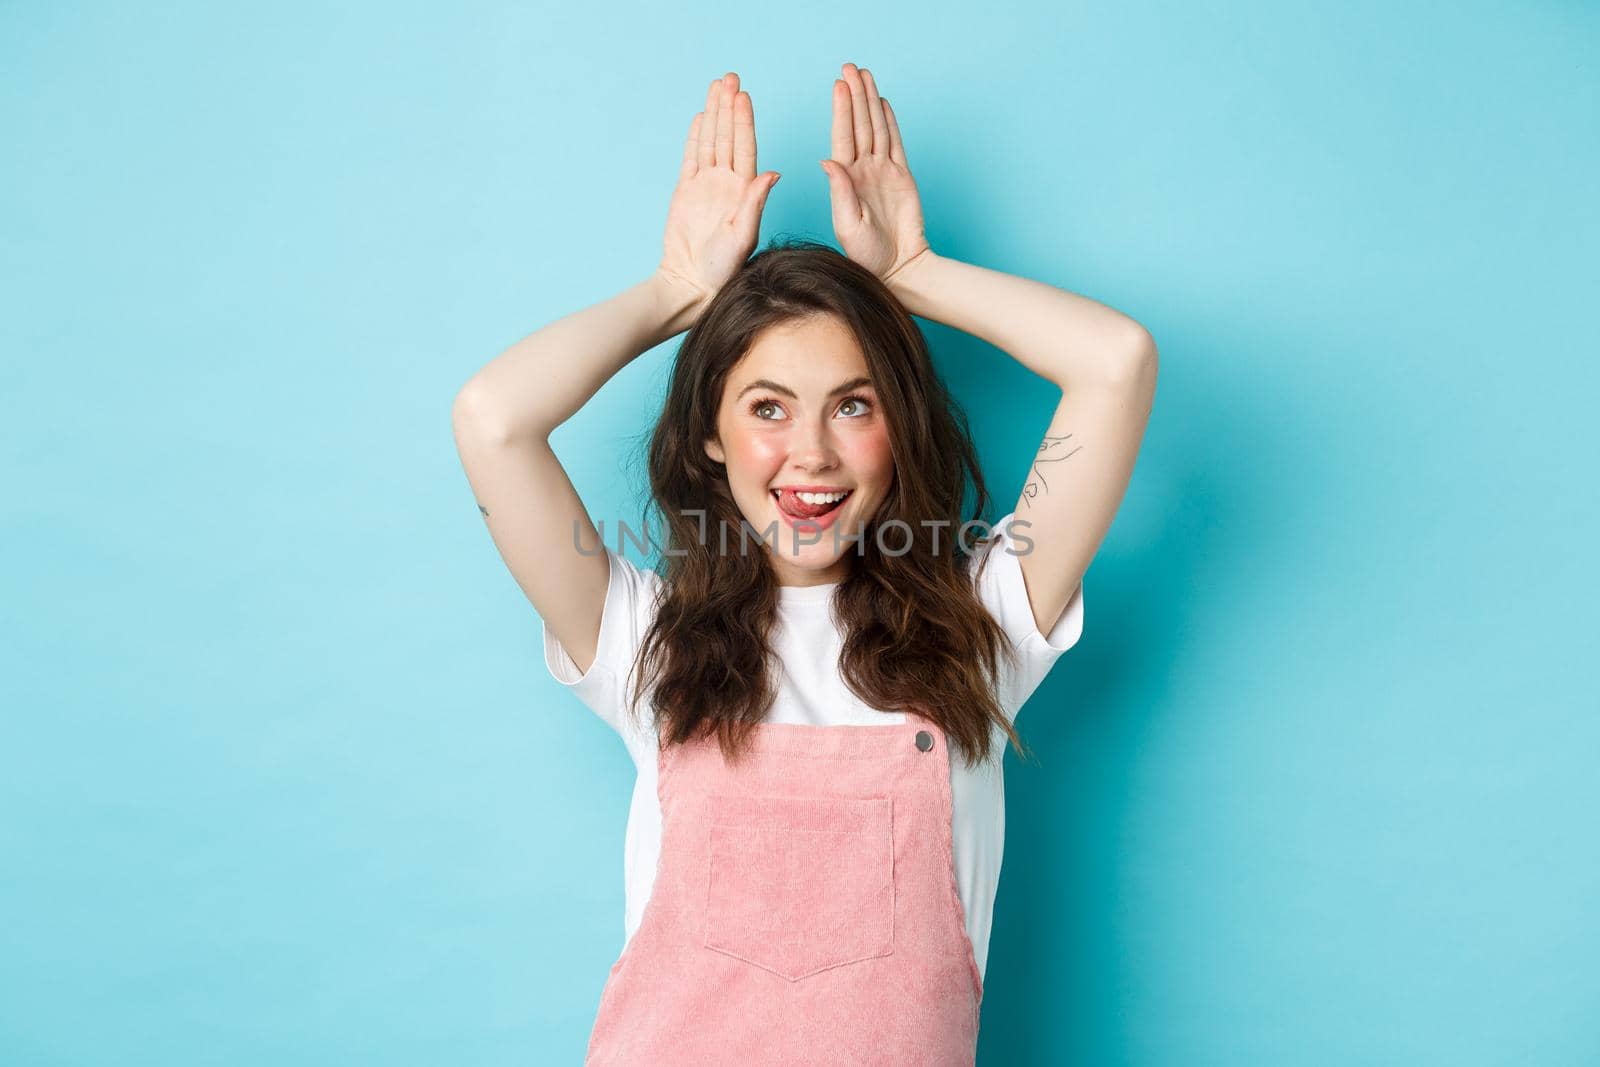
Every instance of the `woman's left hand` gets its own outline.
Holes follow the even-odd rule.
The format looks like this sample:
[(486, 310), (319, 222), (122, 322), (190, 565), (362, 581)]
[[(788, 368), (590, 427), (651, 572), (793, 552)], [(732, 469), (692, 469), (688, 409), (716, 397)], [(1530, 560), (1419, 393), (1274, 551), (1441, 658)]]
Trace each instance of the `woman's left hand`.
[(842, 67), (843, 78), (833, 83), (832, 159), (819, 161), (828, 175), (834, 232), (846, 256), (885, 280), (928, 249), (919, 195), (907, 164), (894, 111), (887, 100), (880, 97), (872, 73), (847, 62)]

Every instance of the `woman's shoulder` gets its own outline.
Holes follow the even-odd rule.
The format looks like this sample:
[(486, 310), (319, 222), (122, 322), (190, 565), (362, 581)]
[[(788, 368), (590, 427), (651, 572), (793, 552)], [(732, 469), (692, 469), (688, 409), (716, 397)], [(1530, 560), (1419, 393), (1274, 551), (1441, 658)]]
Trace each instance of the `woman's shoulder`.
[(1033, 548), (1026, 519), (1012, 511), (995, 522), (985, 542), (975, 545), (967, 561), (975, 593), (1006, 634), (1018, 660), (1014, 669), (1006, 668), (1000, 684), (1002, 702), (1013, 715), (1040, 684), (1058, 658), (1080, 640), (1083, 628), (1083, 602), (1081, 585), (1048, 634), (1038, 629), (1019, 559)]
[(586, 671), (579, 671), (571, 656), (548, 629), (544, 629), (544, 658), (550, 675), (622, 736), (636, 760), (652, 746), (648, 714), (639, 715), (630, 683), (635, 660), (658, 606), (664, 587), (662, 577), (651, 567), (638, 565), (621, 552), (603, 545), (608, 561), (609, 577), (602, 609), (595, 658)]

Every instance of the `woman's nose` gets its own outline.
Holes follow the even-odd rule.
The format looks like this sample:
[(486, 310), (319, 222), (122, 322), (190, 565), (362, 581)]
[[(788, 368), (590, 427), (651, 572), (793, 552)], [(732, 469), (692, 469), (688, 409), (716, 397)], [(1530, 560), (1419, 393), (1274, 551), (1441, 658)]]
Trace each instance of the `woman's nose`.
[(791, 463), (808, 469), (832, 467), (836, 462), (836, 451), (826, 428), (799, 428), (791, 444)]

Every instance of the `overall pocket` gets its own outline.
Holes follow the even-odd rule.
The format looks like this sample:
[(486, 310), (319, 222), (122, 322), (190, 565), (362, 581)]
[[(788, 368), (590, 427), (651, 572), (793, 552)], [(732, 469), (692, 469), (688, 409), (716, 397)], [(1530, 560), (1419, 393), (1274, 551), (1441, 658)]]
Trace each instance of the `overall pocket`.
[(894, 855), (891, 798), (803, 797), (711, 795), (704, 946), (795, 981), (832, 968), (892, 954), (894, 944)]

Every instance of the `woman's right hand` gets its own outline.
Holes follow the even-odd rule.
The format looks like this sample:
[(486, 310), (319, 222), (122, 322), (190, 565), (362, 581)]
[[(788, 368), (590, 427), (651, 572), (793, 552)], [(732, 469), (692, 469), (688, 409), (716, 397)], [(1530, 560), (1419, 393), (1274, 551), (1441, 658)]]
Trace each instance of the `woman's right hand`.
[(756, 173), (756, 139), (750, 94), (740, 90), (738, 74), (730, 72), (710, 85), (704, 111), (695, 115), (689, 130), (678, 182), (670, 202), (661, 263), (657, 272), (668, 282), (693, 294), (693, 322), (718, 291), (748, 259), (758, 240), (760, 217), (769, 192), (780, 176), (776, 172)]

